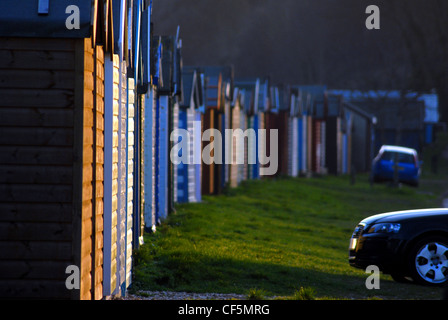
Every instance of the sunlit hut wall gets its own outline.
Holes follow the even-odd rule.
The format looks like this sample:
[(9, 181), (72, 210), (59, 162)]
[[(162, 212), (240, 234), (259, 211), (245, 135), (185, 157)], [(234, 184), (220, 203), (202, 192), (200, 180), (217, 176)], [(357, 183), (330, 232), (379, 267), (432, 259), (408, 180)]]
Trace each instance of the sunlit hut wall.
[(126, 288), (126, 251), (127, 245), (126, 241), (127, 227), (129, 223), (127, 212), (127, 200), (126, 177), (128, 141), (127, 108), (128, 103), (127, 66), (128, 56), (123, 54), (128, 52), (127, 47), (123, 49), (123, 31), (127, 26), (127, 21), (120, 18), (123, 11), (127, 12), (128, 8), (125, 3), (116, 1), (113, 5), (114, 27), (114, 52), (106, 53), (105, 60), (105, 125), (104, 170), (104, 219), (103, 276), (103, 292), (105, 296), (121, 294), (121, 287)]
[(143, 169), (141, 163), (143, 156), (143, 139), (141, 131), (143, 123), (145, 108), (145, 102), (142, 97), (148, 82), (149, 66), (143, 62), (149, 59), (142, 53), (149, 50), (148, 38), (151, 7), (140, 1), (121, 1), (113, 1), (114, 31), (114, 54), (106, 56), (105, 71), (105, 185), (104, 250), (104, 296), (125, 294), (132, 281), (132, 252), (141, 243), (143, 232), (143, 220), (141, 207), (143, 202), (142, 195), (143, 191), (141, 177)]
[[(102, 299), (103, 295), (103, 212), (104, 110), (104, 55), (113, 52), (113, 35), (111, 1), (84, 1), (78, 4), (80, 24), (80, 29), (66, 29), (66, 8), (74, 3), (70, 1), (50, 1), (47, 6), (41, 6), (45, 1), (19, 3), (6, 0), (0, 3), (0, 69), (1, 113), (0, 158), (0, 257), (0, 297), (12, 298)], [(69, 290), (66, 286), (66, 268), (71, 265), (79, 270), (80, 288)]]

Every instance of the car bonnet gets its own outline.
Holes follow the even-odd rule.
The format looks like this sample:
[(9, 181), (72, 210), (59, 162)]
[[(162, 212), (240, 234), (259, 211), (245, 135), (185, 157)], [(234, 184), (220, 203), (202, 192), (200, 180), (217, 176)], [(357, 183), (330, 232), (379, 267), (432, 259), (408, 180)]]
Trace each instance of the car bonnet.
[(448, 209), (444, 208), (436, 208), (434, 209), (424, 209), (414, 210), (398, 211), (379, 214), (367, 217), (360, 222), (361, 224), (370, 225), (374, 223), (385, 222), (397, 222), (409, 219), (422, 217), (425, 216), (446, 215), (448, 218)]

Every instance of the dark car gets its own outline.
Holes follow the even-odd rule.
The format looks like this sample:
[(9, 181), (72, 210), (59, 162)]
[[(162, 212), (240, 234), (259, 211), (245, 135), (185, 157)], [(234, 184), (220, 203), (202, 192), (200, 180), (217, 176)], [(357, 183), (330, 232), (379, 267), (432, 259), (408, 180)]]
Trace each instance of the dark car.
[(376, 265), (384, 274), (389, 274), (397, 281), (406, 281), (409, 277), (416, 283), (428, 285), (439, 286), (446, 284), (448, 277), (448, 209), (427, 209), (393, 212), (380, 214), (368, 217), (359, 223), (352, 234), (349, 247), (349, 262), (351, 266), (364, 269), (370, 265)]
[(418, 158), (418, 154), (415, 149), (399, 146), (383, 145), (380, 149), (378, 154), (373, 161), (372, 172), (374, 182), (387, 181), (393, 181), (396, 172), (398, 181), (409, 184), (414, 186), (418, 186), (421, 172), (421, 162)]

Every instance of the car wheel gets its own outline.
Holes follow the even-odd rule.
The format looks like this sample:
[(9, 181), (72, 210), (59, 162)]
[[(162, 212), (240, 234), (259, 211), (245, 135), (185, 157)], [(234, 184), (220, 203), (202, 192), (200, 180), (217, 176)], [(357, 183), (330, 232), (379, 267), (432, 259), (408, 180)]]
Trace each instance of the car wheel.
[(446, 283), (448, 279), (448, 239), (444, 237), (429, 237), (422, 240), (418, 241), (412, 249), (409, 258), (409, 265), (412, 277), (415, 282), (420, 284), (434, 286), (440, 286)]

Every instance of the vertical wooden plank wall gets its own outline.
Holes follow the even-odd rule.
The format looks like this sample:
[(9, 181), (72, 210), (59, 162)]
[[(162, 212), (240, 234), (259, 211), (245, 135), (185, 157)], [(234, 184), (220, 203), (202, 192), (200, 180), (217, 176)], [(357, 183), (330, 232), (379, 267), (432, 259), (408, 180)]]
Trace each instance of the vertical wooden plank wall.
[(155, 167), (155, 143), (156, 139), (155, 136), (156, 114), (155, 110), (156, 102), (156, 92), (154, 87), (150, 87), (147, 94), (145, 96), (145, 107), (144, 138), (144, 147), (145, 151), (144, 156), (144, 169), (143, 180), (145, 184), (144, 193), (144, 208), (143, 212), (144, 216), (144, 226), (149, 230), (155, 231), (156, 226), (155, 211)]
[(321, 131), (320, 150), (320, 164), (319, 173), (324, 174), (328, 173), (327, 172), (326, 163), (326, 122), (327, 121), (323, 120), (319, 123), (321, 123)]
[[(178, 182), (178, 173), (177, 166), (173, 164), (170, 160), (170, 158), (168, 158), (172, 169), (172, 177), (171, 177), (173, 181), (172, 184), (172, 196), (174, 200), (174, 202), (177, 202)], [(179, 129), (179, 105), (178, 101), (176, 101), (173, 106), (172, 113), (172, 128), (173, 130), (178, 129)], [(173, 146), (174, 146), (174, 142), (171, 142), (171, 138), (170, 140), (170, 146), (169, 153)], [(169, 133), (170, 135), (172, 131), (172, 129)]]
[(222, 152), (224, 167), (224, 172), (225, 178), (224, 180), (225, 184), (229, 183), (230, 179), (230, 167), (231, 165), (226, 163), (225, 160), (227, 156), (225, 153), (225, 147), (224, 143), (228, 144), (229, 142), (225, 140), (225, 129), (231, 129), (231, 119), (232, 115), (231, 104), (230, 100), (226, 99), (225, 98), (224, 109), (224, 128), (221, 132), (223, 139), (223, 154)]
[(288, 175), (295, 177), (298, 175), (298, 149), (297, 151), (298, 145), (298, 117), (290, 117), (288, 127), (288, 137), (289, 141), (288, 146), (289, 161), (288, 168)]
[(124, 62), (121, 62), (119, 75), (120, 79), (120, 84), (119, 88), (120, 92), (120, 96), (117, 113), (118, 122), (117, 141), (118, 139), (117, 152), (117, 192), (117, 237), (114, 239), (117, 245), (117, 269), (116, 273), (118, 289), (117, 294), (121, 292), (125, 288), (126, 244), (126, 194), (127, 196), (126, 187), (127, 157), (126, 151), (127, 147), (127, 103), (128, 99), (127, 86), (127, 79), (125, 71), (123, 69)]
[(313, 126), (314, 124), (311, 116), (308, 115), (307, 118), (307, 167), (309, 172), (313, 172), (313, 163), (312, 159), (313, 149)]
[(152, 139), (151, 144), (152, 148), (151, 163), (152, 181), (151, 179), (152, 184), (151, 197), (151, 226), (154, 230), (156, 226), (156, 211), (155, 213), (156, 203), (155, 187), (156, 185), (156, 136), (155, 132), (156, 128), (156, 119), (157, 95), (155, 89), (152, 89), (152, 129)]
[(194, 132), (194, 127), (195, 113), (194, 109), (188, 108), (186, 111), (186, 115), (187, 129), (190, 135), (189, 148), (189, 164), (187, 164), (188, 169), (187, 175), (188, 179), (187, 183), (188, 185), (187, 189), (188, 191), (188, 202), (197, 202), (196, 195), (196, 183), (200, 183), (196, 181), (196, 164), (194, 164), (194, 143), (195, 139)]
[(92, 293), (93, 270), (92, 269), (94, 258), (92, 256), (94, 236), (93, 231), (93, 197), (94, 155), (93, 144), (94, 146), (94, 132), (93, 128), (94, 120), (94, 107), (95, 75), (94, 75), (96, 63), (95, 62), (93, 48), (90, 47), (87, 38), (84, 42), (84, 80), (82, 114), (83, 112), (83, 135), (82, 139), (83, 143), (82, 150), (82, 196), (81, 203), (82, 207), (81, 230), (81, 248), (80, 275), (81, 279), (80, 288), (80, 299), (91, 299)]
[[(242, 170), (241, 168), (242, 174), (241, 181), (247, 180), (248, 178), (248, 148), (246, 144), (244, 146), (244, 163), (242, 166)], [(242, 109), (241, 107), (240, 114), (240, 126), (243, 131), (247, 130), (247, 116), (246, 112), (243, 107)]]
[[(207, 195), (212, 195), (215, 191), (214, 184), (215, 178), (214, 180), (215, 172), (215, 164), (208, 164), (202, 163), (202, 194)], [(203, 130), (201, 134), (202, 136), (206, 129), (211, 129), (215, 128), (215, 109), (207, 109), (204, 115)], [(208, 145), (212, 148), (213, 144), (213, 141), (205, 141), (207, 142), (202, 142), (202, 146), (201, 150), (204, 150), (204, 147)], [(214, 153), (210, 155), (211, 157)]]
[(83, 139), (82, 187), (82, 208), (81, 231), (81, 253), (80, 270), (81, 276), (80, 299), (102, 299), (102, 294), (103, 254), (102, 250), (103, 242), (102, 234), (103, 230), (103, 192), (104, 136), (104, 55), (102, 47), (91, 48), (91, 39), (84, 39), (84, 66)]
[(94, 268), (94, 299), (101, 299), (103, 296), (102, 288), (103, 272), (102, 268), (103, 262), (103, 227), (104, 205), (103, 201), (104, 193), (104, 92), (104, 52), (102, 46), (96, 46), (96, 94), (95, 127), (96, 132), (95, 135), (95, 173), (94, 177), (95, 185), (94, 203), (95, 207), (94, 214), (96, 215), (94, 221), (94, 227), (93, 231), (95, 235), (94, 250), (95, 257)]
[[(134, 182), (139, 181), (134, 179), (134, 170), (135, 166), (134, 163), (135, 159), (134, 157), (135, 153), (134, 149), (135, 141), (135, 106), (136, 108), (135, 100), (137, 97), (135, 90), (135, 82), (133, 78), (128, 78), (127, 86), (128, 90), (127, 122), (128, 123), (127, 130), (127, 136), (128, 140), (127, 145), (127, 153), (126, 160), (127, 158), (126, 190), (127, 194), (126, 203), (126, 229), (125, 236), (126, 242), (125, 267), (126, 265), (125, 274), (126, 286), (130, 285), (131, 281), (132, 252), (133, 246), (133, 223), (134, 215), (133, 217), (134, 209)], [(135, 232), (139, 232), (139, 230), (134, 230)]]
[(169, 144), (168, 126), (169, 122), (168, 115), (168, 111), (170, 100), (169, 96), (163, 95), (158, 98), (158, 124), (156, 132), (157, 136), (157, 175), (157, 180), (156, 184), (157, 188), (156, 201), (157, 202), (156, 207), (157, 220), (163, 221), (168, 215), (168, 201), (169, 175), (168, 177), (169, 172), (168, 168), (169, 162), (169, 152), (168, 148)]
[(195, 110), (194, 115), (195, 121), (200, 123), (198, 132), (195, 133), (199, 133), (193, 136), (194, 141), (193, 141), (195, 148), (192, 150), (194, 151), (193, 156), (193, 160), (197, 157), (199, 161), (194, 161), (195, 173), (195, 198), (197, 202), (202, 201), (202, 167), (201, 162), (202, 164), (201, 155), (202, 155), (201, 142), (202, 137), (201, 134), (203, 130), (202, 128), (203, 124), (203, 114), (199, 111)]
[(309, 169), (307, 161), (307, 151), (309, 147), (308, 144), (308, 123), (306, 114), (302, 116), (302, 149), (301, 147), (302, 155), (302, 167), (301, 169), (303, 173), (307, 174), (309, 170)]
[[(265, 143), (262, 143), (257, 147), (261, 149), (259, 151), (258, 149), (257, 160), (259, 162), (258, 158), (259, 158), (258, 154), (262, 155), (266, 155), (269, 156), (266, 152), (268, 151), (269, 153), (269, 148), (267, 151), (266, 149), (269, 132), (267, 131), (265, 131)], [(262, 130), (266, 130), (265, 115), (265, 113), (263, 112), (259, 112), (259, 118), (258, 116), (259, 122), (259, 124), (258, 129)], [(258, 175), (261, 179), (262, 175), (261, 177), (259, 173), (260, 171), (260, 169), (258, 169)], [(259, 163), (259, 167), (265, 166), (260, 164)], [(258, 133), (257, 131), (257, 136), (259, 136)], [(258, 140), (257, 143), (258, 145)]]
[[(248, 160), (249, 162), (249, 159), (254, 159), (250, 155), (256, 154), (256, 140), (255, 138), (255, 143), (248, 143), (248, 148), (247, 146), (248, 152)], [(252, 115), (247, 117), (247, 129), (254, 129), (255, 125), (254, 123), (255, 119), (255, 115)], [(248, 162), (248, 179), (253, 179), (254, 177), (254, 168), (255, 164), (254, 163), (250, 163)], [(256, 132), (255, 135), (256, 137)]]
[(337, 164), (338, 162), (337, 169), (337, 174), (341, 174), (342, 170), (342, 159), (343, 157), (342, 152), (343, 152), (342, 143), (343, 136), (341, 128), (341, 118), (339, 117), (337, 117), (337, 121), (336, 125), (337, 129), (337, 139), (336, 137), (337, 143)]
[[(237, 149), (236, 140), (232, 136), (232, 140), (227, 142), (231, 148), (231, 157), (229, 157), (231, 162), (230, 167), (230, 187), (234, 188), (238, 186), (238, 174), (239, 166), (236, 161), (237, 159), (237, 154), (241, 150)], [(234, 106), (231, 110), (231, 129), (234, 130), (240, 128), (240, 113), (239, 106)]]
[(117, 285), (117, 221), (118, 196), (118, 167), (119, 125), (120, 83), (120, 64), (118, 55), (113, 55), (111, 62), (108, 55), (105, 60), (105, 152), (105, 163), (104, 168), (105, 172), (104, 189), (104, 209), (105, 213), (104, 218), (104, 264), (103, 268), (104, 274), (103, 289), (104, 295), (108, 296), (119, 293), (119, 289)]

